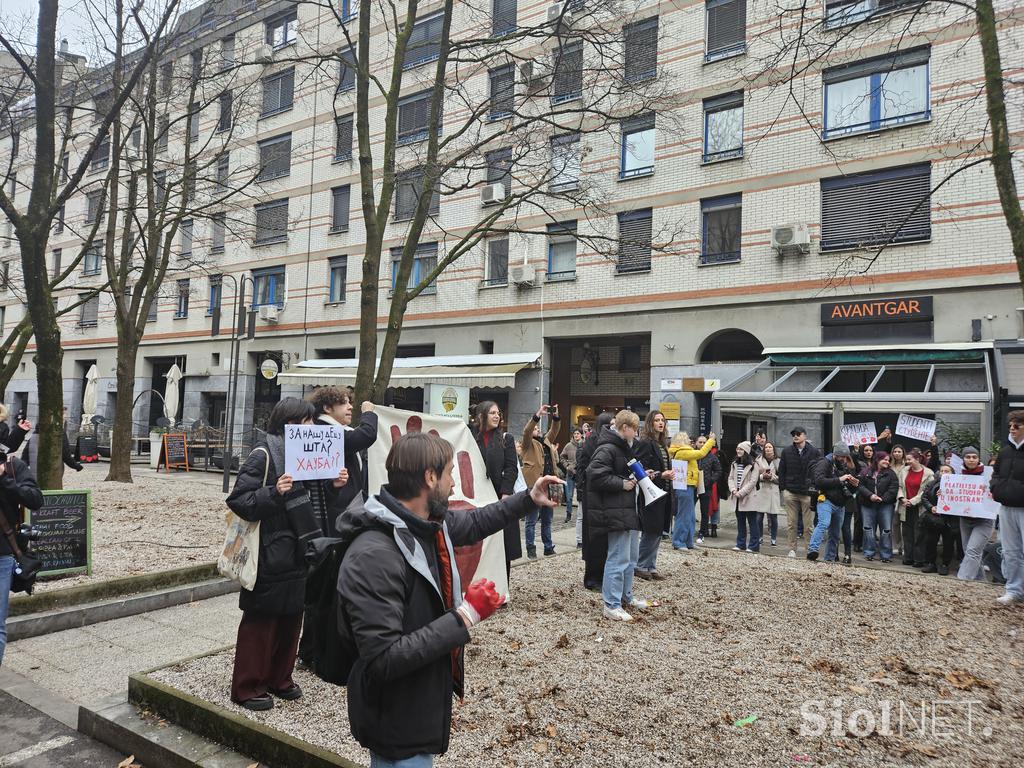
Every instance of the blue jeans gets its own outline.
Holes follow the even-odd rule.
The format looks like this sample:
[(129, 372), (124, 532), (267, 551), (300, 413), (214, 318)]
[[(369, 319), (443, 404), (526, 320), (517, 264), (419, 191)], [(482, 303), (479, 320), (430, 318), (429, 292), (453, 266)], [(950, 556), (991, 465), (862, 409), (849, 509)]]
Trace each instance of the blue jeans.
[(567, 513), (572, 511), (575, 484), (574, 480), (571, 476), (566, 478), (565, 483), (565, 502)]
[(539, 516), (541, 524), (541, 536), (545, 552), (550, 552), (554, 550), (551, 534), (552, 529), (553, 509), (548, 507), (544, 507), (539, 510), (535, 509), (529, 513), (525, 519), (525, 539), (528, 550), (535, 550), (535, 530), (537, 521)]
[[(737, 534), (736, 545), (739, 549), (757, 552), (760, 548), (762, 532), (761, 525), (761, 513), (755, 512), (737, 511)], [(748, 540), (748, 530), (749, 532), (749, 543)]]
[(694, 488), (688, 487), (684, 490), (678, 489), (674, 490), (676, 506), (672, 537), (672, 543), (674, 548), (694, 548), (695, 522), (695, 509)]
[(2, 665), (7, 639), (6, 621), (8, 616), (10, 592), (15, 562), (13, 555), (2, 555), (0, 559), (0, 665)]
[[(833, 513), (830, 519), (828, 530), (828, 540), (825, 557), (825, 561), (836, 561), (838, 557), (839, 542), (845, 531), (844, 522), (847, 516), (847, 510), (844, 504), (843, 506), (833, 507)], [(849, 535), (847, 532), (846, 539), (847, 546), (849, 544)]]
[(861, 508), (862, 512), (863, 546), (863, 556), (870, 558), (876, 554), (876, 542), (875, 533), (876, 525), (880, 530), (880, 540), (877, 552), (884, 561), (892, 558), (892, 551), (891, 534), (894, 506), (890, 504), (863, 504)]
[(371, 752), (370, 768), (431, 768), (433, 765), (433, 755), (429, 754), (420, 754), (412, 757), (399, 760), (389, 760), (381, 757)]
[(632, 588), (634, 577), (634, 570), (637, 564), (639, 555), (639, 531), (630, 530), (608, 532), (608, 549), (603, 576), (602, 591), (605, 606), (611, 610), (629, 604), (633, 598)]
[[(808, 551), (819, 552), (827, 532), (829, 536), (828, 549), (833, 551), (832, 559), (835, 559), (838, 546), (838, 539), (844, 511), (843, 507), (834, 505), (826, 499), (817, 503), (816, 516), (817, 520), (808, 545)], [(833, 550), (831, 524), (835, 518), (835, 550)]]
[(650, 534), (646, 532), (642, 532), (640, 537), (639, 546), (639, 554), (637, 566), (637, 570), (650, 572), (656, 569), (656, 560), (661, 539), (661, 534), (656, 533)]
[(770, 538), (773, 542), (777, 540), (778, 536), (778, 514), (766, 513), (760, 513), (759, 517), (759, 521), (762, 537), (764, 532), (765, 516), (767, 515), (769, 524)]

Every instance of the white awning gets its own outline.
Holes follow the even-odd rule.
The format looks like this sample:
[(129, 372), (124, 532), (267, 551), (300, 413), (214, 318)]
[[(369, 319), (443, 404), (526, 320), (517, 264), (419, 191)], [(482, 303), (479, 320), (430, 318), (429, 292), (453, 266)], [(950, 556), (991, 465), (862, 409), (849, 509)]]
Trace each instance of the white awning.
[[(487, 388), (514, 388), (516, 374), (524, 368), (539, 367), (541, 352), (526, 353), (399, 358), (395, 360), (389, 382), (390, 387), (420, 387), (431, 384)], [(359, 359), (303, 361), (277, 377), (284, 382), (312, 385), (329, 385), (352, 386), (355, 382)]]

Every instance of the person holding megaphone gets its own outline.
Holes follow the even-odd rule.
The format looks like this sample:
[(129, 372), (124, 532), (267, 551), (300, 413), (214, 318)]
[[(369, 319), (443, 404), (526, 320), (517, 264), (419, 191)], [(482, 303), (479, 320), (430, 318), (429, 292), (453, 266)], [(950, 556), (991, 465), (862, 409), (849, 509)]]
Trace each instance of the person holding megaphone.
[(633, 452), (640, 423), (638, 415), (628, 410), (621, 410), (616, 414), (612, 426), (601, 434), (597, 448), (587, 468), (587, 513), (592, 534), (607, 534), (608, 544), (602, 587), (605, 617), (620, 621), (631, 621), (633, 617), (625, 608), (643, 609), (649, 607), (649, 602), (636, 598), (633, 594), (634, 571), (639, 557), (639, 535), (640, 521), (637, 506), (637, 491), (638, 481), (628, 464), (634, 459)]

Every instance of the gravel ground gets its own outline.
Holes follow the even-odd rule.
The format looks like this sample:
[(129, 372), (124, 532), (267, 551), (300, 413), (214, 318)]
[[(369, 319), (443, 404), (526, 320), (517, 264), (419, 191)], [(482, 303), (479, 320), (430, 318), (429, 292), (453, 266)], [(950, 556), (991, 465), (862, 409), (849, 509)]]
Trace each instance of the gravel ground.
[(69, 471), (64, 475), (67, 489), (92, 490), (92, 574), (37, 581), (36, 591), (40, 592), (115, 578), (215, 562), (223, 541), (226, 507), (217, 476), (181, 472), (157, 474), (147, 467), (133, 466), (134, 482), (130, 484), (105, 482), (108, 464), (88, 465), (79, 473)]
[[(1024, 734), (1024, 606), (997, 607), (994, 587), (934, 576), (876, 571), (711, 550), (682, 554), (663, 546), (658, 565), (671, 579), (661, 583), (638, 582), (636, 595), (661, 602), (628, 625), (602, 619), (600, 597), (579, 587), (583, 566), (573, 554), (543, 560), (513, 571), (514, 604), (476, 629), (467, 653), (467, 697), (455, 709), (451, 750), (436, 763), (442, 766), (773, 766), (806, 764), (856, 766), (1018, 766)], [(157, 672), (157, 679), (366, 765), (367, 753), (350, 740), (344, 689), (323, 684), (305, 672), (295, 673), (306, 694), (298, 703), (279, 702), (269, 713), (249, 713), (227, 700), (232, 658), (230, 651)], [(801, 716), (802, 704), (810, 715), (821, 714), (821, 722)]]

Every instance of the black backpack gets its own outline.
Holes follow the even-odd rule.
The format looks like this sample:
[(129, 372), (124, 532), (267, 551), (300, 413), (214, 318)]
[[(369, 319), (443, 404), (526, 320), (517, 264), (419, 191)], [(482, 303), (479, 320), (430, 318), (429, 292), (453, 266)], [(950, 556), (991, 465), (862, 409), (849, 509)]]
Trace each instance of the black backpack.
[(337, 585), (340, 566), (350, 543), (337, 538), (319, 538), (309, 544), (307, 550), (307, 561), (310, 565), (306, 588), (306, 623), (303, 631), (311, 635), (312, 658), (307, 659), (314, 674), (326, 682), (342, 686), (346, 685), (351, 669), (358, 657), (358, 652), (340, 631), (339, 618), (341, 613)]

